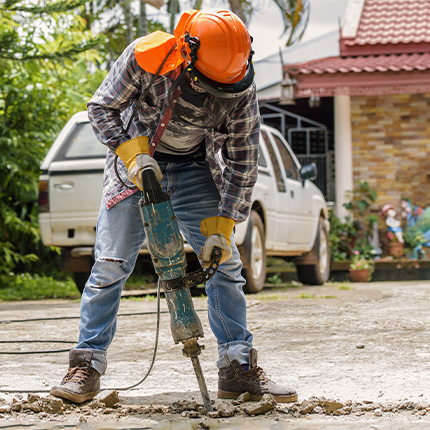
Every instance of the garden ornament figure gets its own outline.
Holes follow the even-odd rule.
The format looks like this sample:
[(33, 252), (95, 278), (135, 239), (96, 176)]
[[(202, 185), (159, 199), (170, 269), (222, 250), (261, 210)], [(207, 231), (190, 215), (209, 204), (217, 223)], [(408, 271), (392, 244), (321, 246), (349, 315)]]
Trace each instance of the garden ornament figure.
[(404, 243), (403, 232), (401, 225), (401, 221), (396, 219), (396, 215), (397, 213), (395, 209), (392, 205), (386, 204), (382, 209), (382, 214), (386, 219), (386, 223), (389, 232), (392, 232), (400, 243)]

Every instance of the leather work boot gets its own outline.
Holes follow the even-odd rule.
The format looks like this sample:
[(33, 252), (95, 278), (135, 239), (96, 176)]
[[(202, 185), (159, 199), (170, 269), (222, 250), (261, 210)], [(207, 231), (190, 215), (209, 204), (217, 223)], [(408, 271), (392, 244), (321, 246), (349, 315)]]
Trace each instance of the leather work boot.
[(249, 370), (245, 370), (236, 360), (232, 361), (229, 366), (219, 369), (218, 392), (218, 398), (229, 399), (236, 399), (241, 394), (245, 392), (250, 392), (250, 401), (259, 401), (265, 393), (272, 394), (277, 402), (284, 403), (295, 402), (299, 398), (295, 390), (287, 388), (282, 388), (268, 378), (260, 367), (257, 366), (257, 349), (251, 348), (249, 352)]
[(69, 352), (69, 369), (59, 386), (54, 386), (49, 393), (54, 396), (68, 400), (74, 403), (82, 403), (95, 397), (100, 391), (100, 375), (96, 370), (91, 367), (91, 361), (93, 354), (92, 350), (74, 349)]

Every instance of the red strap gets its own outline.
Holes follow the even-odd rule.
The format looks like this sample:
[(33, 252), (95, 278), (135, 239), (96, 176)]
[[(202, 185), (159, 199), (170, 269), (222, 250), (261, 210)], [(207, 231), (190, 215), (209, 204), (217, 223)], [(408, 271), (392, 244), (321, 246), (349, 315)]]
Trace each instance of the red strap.
[[(172, 116), (172, 112), (171, 108), (169, 104), (159, 124), (149, 148), (149, 155), (152, 157), (159, 142)], [(176, 104), (181, 92), (179, 88), (173, 93), (171, 103)]]

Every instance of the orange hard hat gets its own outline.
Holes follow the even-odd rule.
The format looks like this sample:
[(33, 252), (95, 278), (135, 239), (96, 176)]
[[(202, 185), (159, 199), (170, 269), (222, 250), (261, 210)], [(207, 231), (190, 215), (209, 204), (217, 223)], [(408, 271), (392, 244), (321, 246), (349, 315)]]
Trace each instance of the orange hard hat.
[(189, 67), (187, 67), (191, 78), (207, 91), (221, 97), (238, 97), (245, 93), (253, 81), (254, 73), (252, 62), (253, 52), (251, 48), (252, 39), (246, 27), (239, 17), (232, 12), (222, 9), (208, 9), (204, 10), (190, 10), (182, 14), (173, 35), (158, 31), (143, 37), (139, 40), (135, 48), (135, 57), (140, 67), (150, 73), (163, 75), (177, 68), (184, 62), (188, 61)]
[[(222, 9), (208, 9), (198, 11), (192, 10), (183, 14), (175, 30), (175, 37), (180, 47), (186, 40), (186, 35), (192, 39), (197, 39), (199, 43), (195, 65), (199, 72), (211, 80), (225, 84), (230, 84), (238, 82), (244, 78), (251, 52), (251, 38), (245, 25), (237, 15), (230, 11)], [(190, 45), (185, 42), (187, 60), (191, 60), (192, 55)]]

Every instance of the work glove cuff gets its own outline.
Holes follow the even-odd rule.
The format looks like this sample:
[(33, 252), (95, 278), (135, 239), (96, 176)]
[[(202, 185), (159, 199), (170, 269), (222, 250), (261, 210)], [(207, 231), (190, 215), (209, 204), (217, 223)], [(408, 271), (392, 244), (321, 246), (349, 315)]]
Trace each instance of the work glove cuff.
[(147, 136), (139, 136), (122, 143), (116, 150), (116, 153), (124, 163), (127, 169), (128, 170), (136, 164), (136, 156), (139, 154), (149, 154), (149, 141)]
[(220, 216), (216, 216), (203, 219), (200, 225), (201, 232), (207, 237), (213, 235), (217, 235), (222, 234), (225, 238), (230, 247), (231, 243), (231, 237), (235, 224), (234, 220), (226, 217)]

